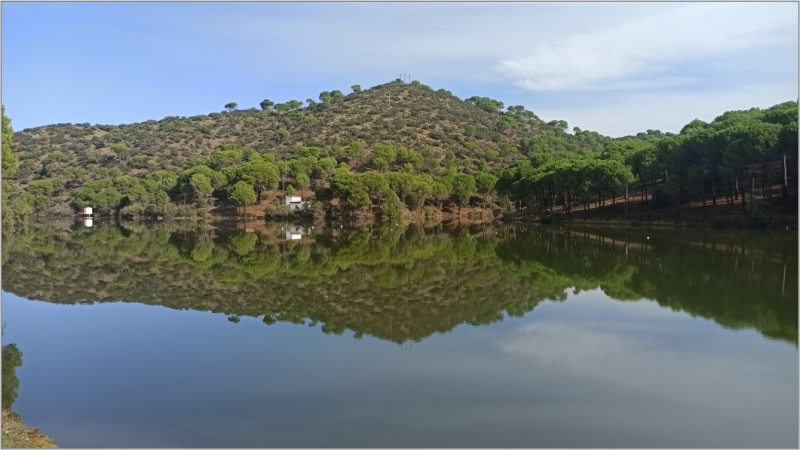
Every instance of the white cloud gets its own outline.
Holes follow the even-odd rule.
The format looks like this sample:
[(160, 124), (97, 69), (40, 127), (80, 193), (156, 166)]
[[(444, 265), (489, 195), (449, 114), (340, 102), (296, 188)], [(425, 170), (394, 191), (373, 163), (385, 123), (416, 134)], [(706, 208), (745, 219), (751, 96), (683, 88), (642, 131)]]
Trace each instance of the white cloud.
[[(519, 328), (515, 336), (500, 344), (503, 353), (528, 357), (538, 366), (548, 367), (558, 372), (618, 386), (625, 390), (667, 399), (672, 402), (699, 407), (730, 409), (749, 403), (754, 410), (762, 409), (764, 414), (777, 405), (786, 406), (786, 391), (791, 392), (793, 383), (791, 372), (778, 372), (779, 363), (766, 359), (756, 364), (745, 355), (715, 347), (714, 353), (704, 347), (712, 344), (710, 338), (689, 346), (681, 339), (686, 330), (682, 327), (689, 318), (685, 315), (673, 315), (665, 323), (655, 324), (633, 317), (623, 320), (620, 316), (598, 320), (551, 320), (545, 323), (533, 323)], [(613, 305), (607, 309), (621, 309), (625, 306)]]
[[(529, 55), (504, 60), (494, 69), (512, 79), (518, 86), (535, 91), (554, 91), (629, 88), (640, 78), (654, 77), (680, 63), (700, 63), (706, 59), (779, 43), (786, 43), (787, 31), (797, 35), (796, 4), (793, 16), (786, 14), (787, 5), (779, 9), (762, 4), (711, 4), (688, 4), (668, 13), (641, 18), (630, 23), (571, 36), (560, 42), (535, 46)], [(676, 81), (689, 82), (689, 78), (664, 80), (664, 85), (671, 85)], [(639, 87), (649, 87), (662, 84), (658, 81), (650, 81)], [(619, 80), (634, 80), (615, 86)]]

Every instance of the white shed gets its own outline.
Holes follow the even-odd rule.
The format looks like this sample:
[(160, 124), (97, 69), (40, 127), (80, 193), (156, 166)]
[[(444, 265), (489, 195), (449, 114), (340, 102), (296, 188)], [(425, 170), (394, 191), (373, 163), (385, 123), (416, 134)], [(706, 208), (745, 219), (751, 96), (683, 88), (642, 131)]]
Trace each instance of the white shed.
[(300, 196), (292, 195), (286, 195), (285, 200), (285, 204), (293, 211), (299, 210), (303, 207), (304, 203)]
[(86, 207), (84, 208), (83, 209), (83, 215), (88, 216), (92, 216), (93, 212), (91, 211), (93, 211), (92, 207)]

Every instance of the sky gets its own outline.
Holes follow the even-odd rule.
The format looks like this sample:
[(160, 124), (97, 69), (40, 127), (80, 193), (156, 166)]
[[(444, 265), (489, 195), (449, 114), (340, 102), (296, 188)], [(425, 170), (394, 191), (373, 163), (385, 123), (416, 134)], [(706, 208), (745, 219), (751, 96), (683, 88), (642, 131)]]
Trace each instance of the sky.
[(348, 94), (355, 83), (365, 89), (407, 75), (435, 89), (445, 88), (461, 98), (487, 96), (511, 105), (523, 105), (544, 120), (566, 120), (570, 125), (616, 137), (653, 129), (675, 133), (694, 118), (709, 121), (728, 110), (764, 107), (798, 98), (798, 3), (771, 3), (166, 3), (2, 3), (2, 102), (15, 130), (56, 123), (122, 124), (174, 116), (189, 116), (221, 111), (227, 102), (237, 102), (240, 108), (257, 107), (265, 97), (274, 101), (317, 99), (320, 92), (337, 89)]

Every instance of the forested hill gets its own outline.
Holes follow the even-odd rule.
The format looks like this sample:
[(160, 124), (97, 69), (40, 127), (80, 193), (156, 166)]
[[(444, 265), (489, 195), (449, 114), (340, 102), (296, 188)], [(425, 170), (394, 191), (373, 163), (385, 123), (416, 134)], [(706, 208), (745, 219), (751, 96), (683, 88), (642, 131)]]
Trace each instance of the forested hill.
[(257, 205), (255, 217), (290, 214), (278, 197), (298, 191), (304, 198), (315, 198), (304, 213), (319, 218), (396, 220), (411, 210), (413, 217), (440, 217), (442, 212), (461, 215), (463, 207), (522, 212), (536, 218), (582, 210), (584, 216), (623, 215), (650, 217), (652, 211), (673, 217), (677, 211), (702, 204), (702, 217), (730, 215), (733, 222), (764, 226), (796, 221), (795, 199), (797, 191), (797, 102), (787, 102), (765, 109), (725, 112), (710, 123), (694, 120), (676, 135), (653, 130), (617, 140), (555, 120), (545, 122), (521, 106), (506, 106), (497, 100), (476, 96), (462, 100), (443, 89), (435, 90), (416, 81), (408, 84), (398, 80), (363, 91), (356, 84), (348, 95), (336, 90), (320, 93), (317, 100), (278, 102), (262, 99), (260, 109), (238, 110), (235, 102), (224, 105), (225, 112), (189, 117), (171, 117), (128, 125), (60, 124), (14, 132), (3, 112), (3, 219), (16, 220), (31, 216), (73, 215), (80, 208), (92, 206), (98, 214), (128, 217), (199, 217), (247, 212), (247, 206)]
[(276, 104), (269, 100), (262, 101), (262, 109), (237, 110), (235, 102), (222, 112), (190, 117), (171, 117), (126, 125), (57, 124), (22, 130), (14, 135), (11, 150), (19, 155), (20, 166), (12, 181), (16, 188), (40, 177), (62, 173), (66, 167), (94, 168), (115, 168), (134, 176), (160, 169), (178, 171), (194, 166), (227, 144), (235, 144), (242, 149), (253, 149), (260, 154), (273, 153), (278, 161), (308, 155), (300, 149), (304, 147), (316, 147), (356, 169), (368, 160), (348, 153), (346, 148), (354, 142), (360, 143), (367, 157), (373, 146), (389, 141), (396, 146), (426, 153), (426, 157), (443, 160), (450, 151), (462, 167), (478, 167), (483, 159), (489, 167), (508, 163), (525, 156), (520, 147), (530, 148), (535, 144), (526, 140), (532, 138), (558, 149), (600, 151), (608, 138), (589, 132), (574, 136), (564, 133), (567, 124), (563, 121), (542, 122), (535, 114), (520, 107), (506, 108), (501, 102), (477, 97), (464, 101), (443, 89), (437, 91), (416, 81), (409, 84), (396, 81), (361, 91), (357, 85), (348, 96), (336, 90), (319, 94), (319, 100), (291, 101)]

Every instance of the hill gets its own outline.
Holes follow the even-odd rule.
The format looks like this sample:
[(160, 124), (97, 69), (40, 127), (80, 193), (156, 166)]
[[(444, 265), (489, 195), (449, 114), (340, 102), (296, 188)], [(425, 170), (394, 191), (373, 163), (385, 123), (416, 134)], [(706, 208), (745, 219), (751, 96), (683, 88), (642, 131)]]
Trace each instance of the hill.
[[(564, 136), (572, 142), (571, 149), (601, 150), (605, 139), (597, 134), (581, 140), (563, 133), (564, 122), (556, 121), (548, 125), (523, 108), (502, 112), (502, 103), (484, 99), (463, 101), (442, 89), (436, 91), (418, 82), (406, 83), (396, 81), (345, 96), (337, 91), (320, 93), (321, 103), (309, 99), (305, 107), (298, 101), (272, 105), (261, 111), (255, 109), (226, 111), (189, 117), (172, 117), (125, 125), (56, 124), (27, 129), (15, 134), (11, 146), (20, 159), (20, 166), (12, 181), (14, 187), (22, 188), (35, 179), (71, 166), (80, 167), (118, 168), (124, 173), (136, 176), (155, 170), (180, 170), (193, 166), (198, 157), (207, 157), (227, 144), (235, 144), (244, 149), (252, 148), (260, 154), (272, 153), (279, 160), (301, 157), (301, 147), (315, 147), (335, 152), (335, 147), (344, 148), (357, 141), (368, 153), (376, 145), (386, 142), (418, 151), (429, 147), (440, 160), (450, 151), (461, 166), (477, 165), (483, 158), (490, 167), (525, 157), (520, 151), (524, 139), (542, 135)], [(357, 170), (367, 160), (337, 156)], [(50, 156), (56, 149), (64, 154), (54, 158)]]
[[(332, 158), (336, 165), (346, 164), (355, 172), (393, 170), (440, 176), (449, 166), (468, 173), (500, 168), (527, 156), (539, 145), (574, 152), (598, 153), (609, 139), (593, 132), (565, 133), (567, 125), (564, 121), (544, 122), (521, 106), (504, 107), (503, 102), (476, 96), (463, 101), (444, 89), (435, 90), (416, 81), (407, 84), (397, 80), (362, 91), (357, 85), (348, 96), (336, 90), (319, 94), (319, 102), (308, 99), (305, 106), (297, 100), (277, 104), (267, 99), (261, 102), (262, 109), (237, 110), (235, 103), (227, 104), (224, 112), (188, 117), (172, 117), (125, 125), (58, 124), (26, 129), (14, 134), (10, 149), (19, 159), (19, 169), (8, 180), (12, 192), (41, 191), (40, 206), (29, 198), (19, 214), (70, 215), (85, 202), (102, 210), (104, 201), (81, 202), (76, 192), (85, 182), (107, 179), (114, 185), (100, 186), (95, 191), (113, 187), (122, 199), (132, 184), (128, 179), (121, 188), (114, 180), (128, 176), (142, 180), (154, 172), (167, 171), (177, 174), (196, 166), (209, 166), (218, 171), (236, 162), (251, 161), (256, 154), (271, 163), (296, 160), (305, 157)], [(212, 183), (215, 191), (200, 203), (226, 203), (227, 192), (221, 184)], [(281, 192), (289, 181), (296, 187), (301, 187), (294, 176), (303, 170), (281, 170)], [(312, 189), (325, 185), (310, 166), (305, 171)], [(171, 185), (165, 189), (172, 201), (187, 201)], [(389, 156), (376, 157), (375, 148), (389, 143)], [(215, 153), (238, 161), (211, 162)], [(54, 185), (40, 186), (48, 180), (56, 180)]]
[(497, 100), (475, 96), (462, 101), (445, 90), (398, 80), (363, 91), (356, 85), (348, 96), (338, 91), (322, 92), (316, 101), (260, 102), (262, 109), (237, 110), (236, 103), (227, 103), (225, 112), (189, 117), (173, 117), (127, 125), (61, 124), (22, 130), (7, 144), (12, 131), (4, 114), (3, 139), (4, 217), (22, 218), (34, 215), (72, 215), (80, 208), (91, 206), (100, 214), (133, 217), (198, 217), (246, 213), (249, 205), (257, 217), (289, 213), (279, 196), (297, 191), (315, 199), (303, 213), (320, 218), (396, 220), (411, 210), (414, 217), (438, 217), (443, 211), (462, 216), (462, 207), (492, 208), (494, 213), (524, 210), (528, 217), (539, 218), (561, 212), (595, 209), (596, 215), (628, 216), (631, 193), (647, 210), (675, 210), (702, 206), (702, 217), (719, 214), (718, 202), (746, 216), (733, 222), (760, 226), (774, 224), (773, 212), (797, 216), (789, 199), (797, 194), (797, 102), (785, 102), (763, 110), (728, 111), (709, 123), (694, 119), (676, 135), (653, 130), (616, 140), (574, 126), (571, 134), (564, 120), (544, 122), (521, 106), (506, 106)]

